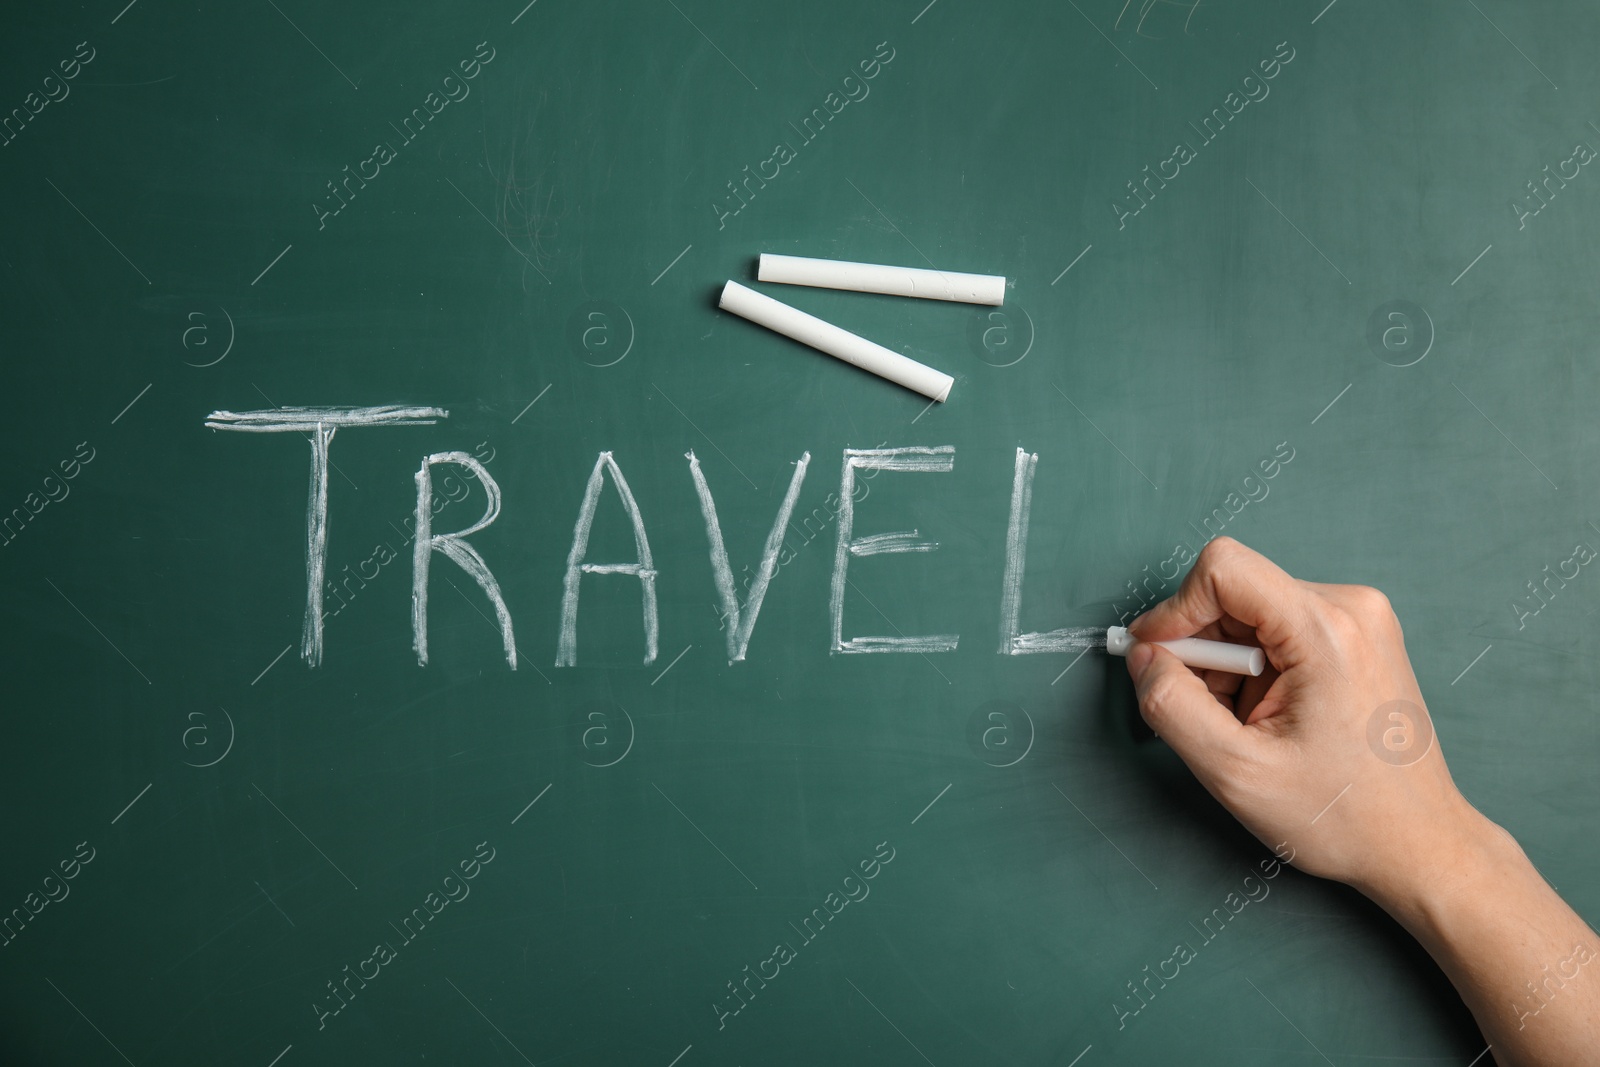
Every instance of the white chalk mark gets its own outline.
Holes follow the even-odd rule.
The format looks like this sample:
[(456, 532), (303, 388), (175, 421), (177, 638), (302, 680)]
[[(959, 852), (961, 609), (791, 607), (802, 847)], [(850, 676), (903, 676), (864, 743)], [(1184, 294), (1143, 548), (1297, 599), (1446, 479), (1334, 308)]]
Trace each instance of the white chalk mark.
[(326, 564), (328, 525), (328, 481), (330, 443), (339, 427), (433, 425), (438, 419), (448, 417), (448, 411), (432, 407), (383, 405), (364, 407), (287, 407), (243, 412), (213, 411), (204, 422), (207, 428), (256, 433), (311, 432), (312, 462), (307, 511), (307, 605), (302, 631), (302, 656), (310, 667), (321, 665), (323, 651), (323, 592)]
[(809, 465), (810, 453), (805, 451), (795, 465), (795, 471), (763, 548), (754, 579), (748, 587), (746, 602), (741, 606), (734, 585), (731, 564), (722, 534), (714, 500), (697, 457), (692, 452), (686, 453), (706, 527), (714, 581), (726, 623), (726, 644), (730, 664), (744, 660), (752, 633), (769, 585), (777, 570), (777, 559)]
[(674, 1067), (693, 1046), (692, 1044), (688, 1046), (673, 1059), (666, 1067)]
[(131, 0), (111, 21), (111, 25), (115, 25), (119, 19), (139, 1), (137, 0)]
[(937, 0), (932, 0), (911, 20), (911, 24), (915, 25), (918, 20), (933, 6), (939, 1)]
[(1451, 286), (1453, 286), (1484, 257), (1493, 246), (1491, 243), (1452, 281)]
[(263, 433), (312, 431), (319, 425), (331, 427), (432, 425), (449, 414), (447, 410), (434, 407), (392, 405), (362, 407), (277, 407), (272, 410), (237, 412), (222, 410), (214, 411), (207, 418), (205, 424), (210, 429)]
[(277, 903), (258, 881), (253, 881), (263, 895), (272, 905), (289, 923), (293, 927), (297, 928), (297, 925)]
[[(285, 410), (268, 396), (264, 392), (259, 386), (252, 382), (251, 386), (259, 395), (276, 409), (280, 411)], [(351, 486), (358, 491), (360, 487), (335, 463), (330, 461), (330, 465), (332, 469), (340, 473)], [(308, 435), (307, 439), (309, 442), (310, 438)]]
[(936, 1067), (933, 1063), (911, 1039), (878, 1008), (875, 1004), (847, 976), (846, 980), (859, 995), (913, 1048), (931, 1067)]
[(1155, 484), (1120, 448), (1091, 418), (1057, 385), (1052, 383), (1057, 392), (1097, 431), (1122, 457), (1131, 466), (1158, 492), (1161, 488)]
[(111, 422), (112, 426), (135, 405), (153, 386), (153, 382), (146, 385), (135, 398), (127, 404)]
[(693, 646), (692, 643), (677, 655), (650, 684), (652, 686), (655, 684), (682, 659)]
[(445, 979), (460, 996), (505, 1040), (530, 1067), (536, 1067), (534, 1061), (530, 1060), (514, 1042), (491, 1020), (487, 1017), (470, 998), (456, 986), (447, 976)]
[(1353, 386), (1353, 382), (1347, 385), (1310, 423), (1313, 425), (1334, 406), (1343, 395)]
[(512, 826), (546, 794), (554, 783), (550, 783), (523, 809), (511, 822)]
[(532, 400), (511, 420), (513, 425), (535, 404), (552, 387), (553, 382), (545, 386), (536, 397)]
[(717, 852), (755, 889), (759, 892), (759, 887), (735, 864), (719, 846), (706, 835), (694, 821), (688, 817), (686, 813), (652, 781), (651, 785)]
[(1311, 20), (1311, 24), (1315, 25), (1317, 21), (1331, 9), (1339, 0), (1330, 0), (1330, 2), (1323, 8), (1321, 12)]
[(1247, 976), (1245, 979), (1258, 994), (1281, 1016), (1302, 1038), (1306, 1040), (1309, 1045), (1332, 1067), (1334, 1067), (1333, 1061), (1323, 1054), (1320, 1049), (1315, 1046), (1305, 1034), (1274, 1004), (1266, 996)]
[(253, 782), (252, 787), (298, 832), (324, 859), (334, 869), (350, 884), (354, 890), (359, 891), (359, 887), (305, 834), (284, 811)]
[(323, 650), (323, 611), (328, 529), (328, 486), (329, 448), (337, 428), (318, 424), (310, 440), (312, 448), (311, 480), (307, 512), (307, 607), (302, 630), (302, 656), (312, 668), (321, 664)]
[[(426, 457), (414, 477), (417, 493), (413, 555), (413, 582), (412, 615), (414, 647), (420, 667), (428, 664), (428, 636), (427, 632), (428, 584), (432, 553), (439, 551), (475, 580), (493, 605), (502, 639), (504, 654), (511, 669), (516, 670), (517, 659), (512, 622), (498, 583), (482, 556), (465, 539), (492, 524), (501, 511), (501, 489), (481, 462), (464, 452), (433, 453)], [(450, 463), (463, 468), (483, 485), (487, 496), (486, 508), (482, 517), (469, 527), (452, 533), (436, 534), (432, 532), (432, 466)]]
[(281, 1052), (266, 1067), (273, 1067), (293, 1048), (292, 1044), (290, 1044)]
[[(600, 452), (587, 484), (577, 520), (565, 575), (556, 666), (576, 666), (577, 622), (581, 578), (584, 573), (619, 574), (638, 577), (641, 583), (642, 611), (646, 648), (643, 664), (648, 665), (657, 658), (659, 627), (654, 567), (642, 516), (629, 486), (610, 451)], [(585, 562), (589, 538), (607, 470), (632, 525), (638, 562), (624, 564), (593, 564)]]
[[(863, 545), (872, 546), (875, 539), (852, 540), (855, 470), (945, 473), (953, 470), (954, 446), (921, 447), (913, 446), (887, 449), (845, 449), (842, 468), (836, 549), (830, 596), (831, 634), (830, 652), (837, 653), (947, 652), (956, 650), (959, 635), (947, 634), (888, 637), (859, 637), (846, 640), (842, 637), (843, 606), (849, 560)], [(930, 551), (938, 547), (934, 542), (912, 542), (906, 535), (895, 534), (896, 541), (881, 542), (876, 551)]]
[(1072, 1062), (1066, 1066), (1068, 1067), (1076, 1067), (1076, 1065), (1093, 1046), (1091, 1044), (1084, 1049)]
[(737, 472), (754, 488), (760, 489), (709, 436), (683, 410), (676, 402), (656, 385), (652, 382), (652, 388), (666, 400), (729, 464)]
[(1467, 0), (1471, 5), (1526, 61), (1558, 92), (1559, 88), (1531, 58), (1495, 24), (1474, 0)]
[(855, 650), (863, 653), (912, 652), (919, 654), (947, 684), (954, 684), (925, 653), (932, 651), (954, 650), (959, 640), (959, 635), (933, 635), (932, 641), (947, 644), (948, 648), (934, 647), (928, 638), (907, 638), (886, 614), (852, 582), (847, 584), (897, 632), (899, 638), (871, 637), (856, 639), (854, 643), (861, 646)]
[(1449, 685), (1453, 686), (1493, 647), (1491, 643), (1474, 658), (1456, 677)]
[[(841, 652), (856, 654), (883, 654), (887, 653), (920, 654), (955, 651), (958, 645), (959, 634), (935, 634), (911, 636), (866, 636), (853, 638), (845, 642)], [(948, 677), (937, 671), (949, 683)], [(882, 615), (881, 610), (872, 605)]]
[(755, 90), (759, 91), (759, 87), (715, 44), (678, 6), (673, 0), (667, 1), (700, 35), (745, 79)]
[(1350, 783), (1340, 791), (1338, 795), (1331, 801), (1311, 820), (1310, 825), (1313, 825), (1352, 787), (1353, 783)]
[(930, 400), (929, 404), (910, 421), (914, 425), (924, 415), (937, 404), (940, 402), (936, 399)]
[(281, 652), (274, 659), (249, 685), (253, 686), (287, 654), (293, 646), (292, 643), (285, 646), (285, 649)]
[(1068, 0), (1069, 4), (1100, 34), (1113, 49), (1155, 89), (1159, 92), (1159, 86), (1120, 49), (1111, 38), (1102, 31), (1082, 10), (1074, 0)]
[(102, 238), (110, 246), (149, 284), (154, 284), (126, 255), (122, 250), (111, 241), (87, 215), (50, 180), (46, 178), (47, 182)]
[(46, 978), (47, 983), (96, 1031), (123, 1059), (133, 1067), (133, 1063), (100, 1029), (80, 1008), (58, 988), (52, 980)]
[(87, 617), (78, 606), (47, 577), (47, 582), (106, 642), (111, 647), (149, 684), (153, 684), (123, 651), (105, 635), (94, 622)]
[(912, 826), (931, 809), (953, 785), (953, 782), (946, 785), (912, 821)]
[(1101, 627), (1088, 626), (1084, 627), (1068, 627), (1050, 631), (1021, 634), (1016, 637), (1013, 654), (1062, 653), (1076, 649), (1085, 651), (1106, 646), (1106, 629)]
[(1087, 645), (1051, 683), (1052, 686), (1059, 682), (1064, 675), (1090, 650)]
[(656, 277), (649, 285), (652, 287), (683, 258), (692, 247), (692, 242), (670, 263)]
[(1452, 382), (1453, 388), (1477, 410), (1489, 423), (1529, 464), (1555, 489), (1559, 492), (1559, 488), (1513, 441), (1487, 415), (1475, 402), (1462, 391), (1456, 383)]
[(503, 231), (486, 215), (477, 206), (456, 184), (447, 177), (446, 181), (473, 209), (493, 230), (505, 240), (509, 247), (528, 263), (549, 284), (553, 284), (552, 280), (525, 254), (512, 243), (508, 235)]
[(292, 243), (285, 247), (267, 266), (252, 281), (249, 285), (254, 286), (274, 265), (293, 247)]
[(1159, 888), (1108, 836), (1056, 784), (1052, 782), (1052, 787), (1065, 798), (1072, 807), (1117, 851), (1153, 888), (1159, 892)]
[(1053, 286), (1081, 260), (1093, 246), (1091, 243), (1081, 253), (1052, 281), (1051, 286)]
[(999, 653), (1003, 655), (1039, 654), (1091, 648), (1104, 643), (1104, 630), (1094, 627), (1076, 627), (1024, 634), (1020, 632), (1020, 616), (1033, 483), (1039, 455), (1016, 449), (1013, 489), (1007, 530), (1006, 559), (1002, 582)]
[(936, 542), (922, 540), (919, 530), (892, 532), (867, 536), (853, 540), (848, 549), (851, 555), (860, 558), (885, 554), (924, 553), (936, 550), (940, 545)]
[(118, 815), (111, 820), (111, 824), (113, 825), (146, 794), (153, 785), (153, 781), (145, 786), (136, 797), (126, 805)]
[(1492, 1048), (1492, 1044), (1485, 1048), (1473, 1061), (1466, 1066), (1468, 1067), (1474, 1067)]
[(312, 41), (278, 6), (273, 0), (266, 0), (318, 53), (334, 69), (358, 92), (359, 87)]
[(1246, 178), (1248, 184), (1295, 230), (1348, 284), (1353, 285), (1351, 281), (1337, 265), (1333, 263), (1311, 239), (1269, 198), (1250, 179)]
[(513, 25), (536, 4), (539, 0), (532, 0), (511, 20), (511, 24)]

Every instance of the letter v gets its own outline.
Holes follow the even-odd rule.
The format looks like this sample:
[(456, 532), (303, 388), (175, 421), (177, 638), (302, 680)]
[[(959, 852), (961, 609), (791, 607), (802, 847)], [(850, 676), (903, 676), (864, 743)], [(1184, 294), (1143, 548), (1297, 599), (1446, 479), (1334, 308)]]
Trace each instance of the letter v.
[(733, 624), (726, 629), (727, 651), (730, 663), (743, 661), (758, 614), (769, 584), (777, 569), (777, 557), (811, 458), (808, 451), (797, 461), (792, 479), (765, 544), (757, 573), (742, 609), (736, 594), (731, 567), (712, 495), (695, 454), (691, 451), (686, 454), (706, 525), (714, 579), (725, 616)]

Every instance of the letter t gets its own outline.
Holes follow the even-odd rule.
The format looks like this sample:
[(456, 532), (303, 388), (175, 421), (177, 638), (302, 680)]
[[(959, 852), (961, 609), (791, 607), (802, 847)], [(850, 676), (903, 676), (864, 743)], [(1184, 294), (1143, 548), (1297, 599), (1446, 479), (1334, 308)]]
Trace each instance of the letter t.
[(303, 626), (301, 655), (311, 668), (321, 665), (323, 649), (323, 591), (327, 552), (329, 447), (336, 431), (339, 427), (432, 425), (449, 414), (440, 408), (387, 405), (374, 407), (289, 407), (245, 412), (215, 411), (205, 421), (207, 428), (252, 433), (309, 433), (312, 450), (310, 489), (307, 510), (307, 603)]

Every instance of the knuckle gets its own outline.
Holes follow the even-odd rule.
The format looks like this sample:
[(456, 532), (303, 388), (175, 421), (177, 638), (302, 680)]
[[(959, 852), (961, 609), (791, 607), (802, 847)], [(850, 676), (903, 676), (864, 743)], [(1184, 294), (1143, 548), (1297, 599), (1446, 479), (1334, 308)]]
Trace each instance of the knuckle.
[(1350, 587), (1351, 602), (1355, 614), (1373, 623), (1388, 622), (1394, 619), (1395, 615), (1390, 600), (1381, 590), (1368, 586), (1357, 585)]
[(1370, 626), (1360, 615), (1346, 607), (1334, 607), (1323, 616), (1322, 625), (1333, 648), (1342, 656), (1348, 655), (1365, 642), (1370, 631)]
[(1157, 712), (1172, 708), (1180, 698), (1181, 690), (1176, 680), (1170, 672), (1164, 672), (1153, 680), (1146, 688), (1143, 702), (1147, 709)]
[(1198, 555), (1197, 563), (1209, 569), (1214, 569), (1224, 564), (1229, 560), (1235, 558), (1242, 545), (1231, 537), (1222, 534), (1205, 543)]

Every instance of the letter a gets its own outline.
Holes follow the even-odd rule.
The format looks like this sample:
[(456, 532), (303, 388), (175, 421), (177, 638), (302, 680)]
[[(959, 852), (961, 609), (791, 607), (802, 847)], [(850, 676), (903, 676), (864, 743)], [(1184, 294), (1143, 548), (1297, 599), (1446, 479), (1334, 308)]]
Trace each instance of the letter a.
[[(657, 659), (658, 615), (655, 583), (656, 575), (642, 518), (634, 497), (611, 452), (600, 452), (587, 484), (576, 525), (565, 576), (556, 666), (576, 666), (576, 629), (581, 578), (586, 573), (621, 574), (639, 577), (642, 589), (642, 608), (646, 647), (643, 663), (647, 665)], [(590, 533), (594, 521), (605, 474), (608, 470), (632, 524), (638, 562), (622, 564), (599, 564), (585, 562)]]

